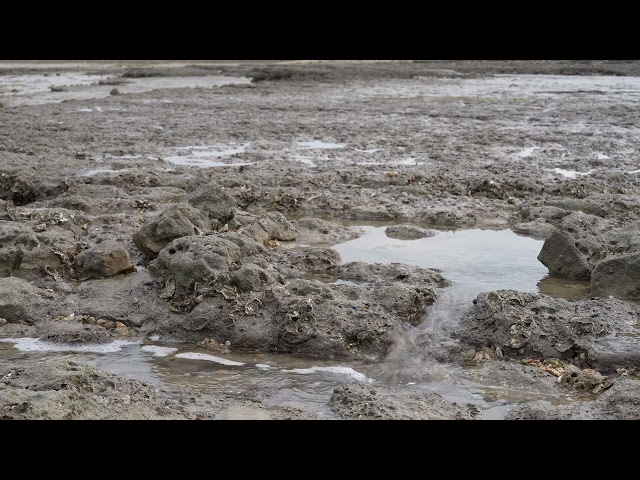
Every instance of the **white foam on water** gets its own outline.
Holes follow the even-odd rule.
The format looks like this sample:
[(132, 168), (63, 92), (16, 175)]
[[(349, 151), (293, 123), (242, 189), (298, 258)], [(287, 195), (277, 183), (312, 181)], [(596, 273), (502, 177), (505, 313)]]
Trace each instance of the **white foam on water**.
[(154, 334), (148, 337), (152, 341), (159, 341), (160, 339), (160, 335), (156, 334)]
[(541, 147), (528, 147), (526, 148), (520, 152), (518, 154), (519, 157), (524, 158), (532, 156), (535, 151), (541, 149)]
[(580, 172), (572, 170), (568, 170), (557, 168), (553, 168), (555, 169), (547, 169), (547, 171), (551, 171), (564, 177), (574, 179), (578, 177), (578, 176), (582, 176), (589, 175), (596, 171), (597, 170), (590, 170), (587, 172)]
[(245, 365), (245, 363), (241, 362), (234, 361), (211, 355), (195, 352), (188, 352), (175, 355), (178, 358), (188, 359), (195, 360), (203, 360), (210, 361), (218, 363), (225, 365), (234, 366), (238, 366)]
[(372, 149), (355, 149), (355, 151), (365, 153), (374, 153), (381, 150), (380, 148), (374, 148)]
[(259, 364), (255, 364), (255, 367), (262, 370), (267, 370), (272, 368), (271, 366), (266, 364), (262, 364), (258, 363)]
[(104, 344), (75, 344), (51, 342), (45, 341), (35, 338), (23, 337), (25, 338), (6, 338), (0, 339), (3, 342), (14, 343), (14, 347), (21, 351), (33, 352), (33, 351), (56, 352), (80, 352), (103, 353), (111, 353), (120, 351), (124, 346), (136, 344), (136, 342), (121, 340), (117, 340)]
[(325, 372), (340, 375), (345, 375), (350, 377), (358, 381), (363, 382), (373, 382), (373, 380), (368, 378), (363, 374), (357, 371), (350, 367), (334, 366), (325, 367), (317, 366), (304, 369), (300, 368), (297, 369), (283, 370), (283, 372), (302, 374), (311, 374), (319, 372)]
[(151, 353), (157, 357), (164, 357), (170, 355), (179, 349), (176, 348), (151, 345), (143, 345), (140, 350)]
[(338, 149), (343, 148), (348, 144), (340, 143), (333, 143), (325, 142), (318, 140), (313, 141), (297, 142), (298, 148), (303, 149)]
[(95, 111), (91, 108), (79, 108), (81, 109), (77, 109), (76, 112), (91, 112)]
[(607, 155), (599, 153), (598, 155), (597, 153), (597, 159), (601, 160), (610, 159), (611, 157)]

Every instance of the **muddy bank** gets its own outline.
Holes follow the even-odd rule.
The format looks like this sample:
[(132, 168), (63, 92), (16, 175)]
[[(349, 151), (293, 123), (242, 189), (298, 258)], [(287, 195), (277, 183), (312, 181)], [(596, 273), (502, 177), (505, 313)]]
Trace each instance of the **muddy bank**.
[[(637, 398), (633, 375), (619, 373), (638, 369), (637, 303), (640, 293), (636, 266), (640, 242), (640, 167), (636, 159), (638, 62), (423, 62), (224, 63), (31, 65), (0, 66), (0, 335), (4, 338), (38, 338), (46, 344), (79, 345), (161, 341), (208, 346), (217, 355), (269, 353), (348, 362), (375, 372), (393, 368), (425, 387), (409, 393), (393, 382), (338, 384), (322, 393), (323, 408), (338, 418), (479, 418), (492, 402), (474, 395), (424, 393), (429, 380), (412, 362), (425, 359), (446, 370), (470, 392), (505, 385), (522, 394), (501, 417), (616, 418), (633, 416), (633, 408), (614, 411), (611, 402)], [(308, 418), (314, 414), (278, 403), (277, 396), (243, 398), (244, 386), (232, 398), (196, 391), (193, 403), (179, 403), (180, 387), (147, 386), (79, 364), (57, 363), (39, 372), (37, 359), (2, 360), (3, 374), (19, 371), (23, 382), (3, 381), (3, 415), (8, 418), (94, 418)], [(374, 262), (345, 261), (334, 247), (365, 235), (362, 226), (384, 225), (386, 237), (399, 242), (421, 242), (464, 229), (507, 230), (541, 241), (537, 259), (554, 278), (587, 282), (585, 298), (563, 299), (537, 292), (490, 288), (492, 277), (478, 297), (455, 290), (460, 304), (446, 305), (456, 284), (444, 269), (389, 261), (382, 252)], [(594, 410), (587, 411), (582, 396), (568, 406), (558, 400), (578, 384), (593, 394)]]

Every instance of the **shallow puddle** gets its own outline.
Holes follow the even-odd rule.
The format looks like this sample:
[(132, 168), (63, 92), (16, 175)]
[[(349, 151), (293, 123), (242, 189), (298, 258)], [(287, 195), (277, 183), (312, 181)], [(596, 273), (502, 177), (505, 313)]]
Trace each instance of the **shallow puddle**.
[(103, 173), (110, 174), (117, 174), (126, 172), (132, 170), (129, 168), (125, 168), (117, 170), (101, 168), (97, 168), (99, 169), (94, 169), (88, 170), (81, 174), (85, 177), (100, 175), (99, 174)]
[(546, 169), (565, 178), (575, 179), (579, 177), (579, 176), (583, 176), (590, 175), (597, 170), (590, 170), (587, 172), (581, 172), (572, 170), (568, 170), (559, 168), (552, 169)]
[[(486, 101), (496, 98), (517, 100), (521, 98), (553, 98), (558, 96), (569, 97), (589, 98), (595, 101), (606, 101), (607, 97), (615, 97), (618, 102), (620, 98), (630, 101), (638, 101), (640, 96), (640, 78), (632, 76), (582, 75), (503, 74), (489, 76), (452, 79), (430, 79), (429, 83), (419, 77), (403, 80), (390, 80), (386, 82), (379, 82), (374, 86), (360, 86), (340, 95), (348, 95), (349, 99), (360, 98), (390, 97), (395, 98), (402, 97), (420, 99), (427, 101), (449, 101), (459, 103), (462, 108), (467, 103)], [(544, 90), (539, 87), (545, 86)]]
[(519, 157), (524, 158), (531, 157), (534, 153), (536, 150), (540, 150), (542, 148), (540, 147), (528, 147), (519, 152), (518, 155)]
[(424, 165), (424, 162), (417, 162), (416, 159), (411, 157), (411, 158), (402, 159), (398, 160), (378, 161), (365, 161), (356, 163), (359, 165), (377, 165), (382, 166), (386, 165), (393, 166), (399, 166), (403, 165), (410, 166)]
[(297, 148), (302, 149), (338, 149), (343, 148), (347, 145), (343, 143), (336, 143), (326, 142), (318, 140), (308, 141), (297, 142)]
[(74, 86), (89, 86), (102, 80), (106, 80), (108, 75), (92, 75), (81, 73), (75, 73), (65, 72), (58, 74), (33, 74), (11, 75), (0, 75), (0, 96), (16, 96), (21, 97), (35, 94), (50, 93), (52, 94), (64, 92), (52, 92), (51, 88), (56, 89)]
[(245, 152), (250, 143), (240, 143), (242, 144), (225, 145), (195, 146), (178, 147), (174, 150), (179, 154), (163, 157), (164, 160), (177, 165), (202, 167), (200, 168), (227, 166), (240, 166), (253, 164), (250, 162), (229, 162), (221, 161), (220, 159)]
[[(536, 259), (544, 241), (518, 235), (511, 230), (488, 230), (474, 229), (451, 231), (441, 231), (433, 237), (411, 240), (404, 240), (387, 237), (384, 226), (373, 227), (364, 225), (365, 234), (356, 239), (334, 246), (344, 261), (362, 261), (368, 263), (404, 263), (422, 267), (442, 269), (445, 277), (455, 282), (447, 290), (465, 300), (472, 300), (479, 292), (503, 289), (511, 289), (526, 292), (545, 293), (553, 296), (584, 295), (585, 282), (564, 279), (558, 284), (546, 280), (549, 276), (547, 268)], [(542, 292), (540, 286), (541, 282), (546, 282)]]
[[(0, 97), (9, 105), (35, 105), (80, 99), (84, 100), (104, 98), (108, 97), (116, 87), (120, 94), (141, 93), (159, 89), (190, 88), (211, 88), (234, 84), (249, 84), (252, 79), (245, 77), (215, 76), (192, 76), (127, 78), (117, 85), (102, 84), (98, 83), (115, 77), (108, 75), (91, 75), (80, 72), (61, 72), (57, 74), (38, 74), (0, 75)], [(77, 110), (81, 112), (88, 112), (92, 110), (86, 108)]]

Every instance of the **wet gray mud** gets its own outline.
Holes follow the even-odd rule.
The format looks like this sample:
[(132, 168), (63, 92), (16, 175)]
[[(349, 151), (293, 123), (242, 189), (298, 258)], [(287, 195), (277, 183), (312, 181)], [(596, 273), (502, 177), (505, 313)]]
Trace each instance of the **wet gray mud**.
[(638, 319), (640, 294), (640, 164), (638, 160), (640, 73), (639, 62), (248, 62), (0, 62), (0, 419), (640, 419), (640, 359)]

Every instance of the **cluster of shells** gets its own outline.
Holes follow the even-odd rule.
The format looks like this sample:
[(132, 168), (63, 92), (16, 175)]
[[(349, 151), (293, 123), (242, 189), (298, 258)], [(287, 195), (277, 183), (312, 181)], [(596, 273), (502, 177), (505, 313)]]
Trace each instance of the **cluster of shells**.
[(611, 387), (615, 381), (590, 368), (586, 368), (582, 369), (571, 363), (565, 362), (554, 358), (545, 360), (525, 359), (520, 363), (538, 367), (543, 371), (551, 374), (555, 376), (558, 383), (563, 386), (582, 392), (596, 394)]

